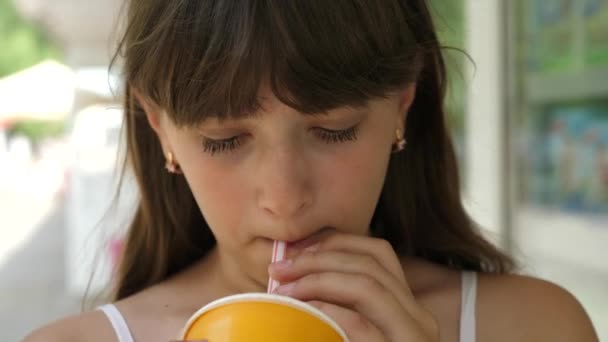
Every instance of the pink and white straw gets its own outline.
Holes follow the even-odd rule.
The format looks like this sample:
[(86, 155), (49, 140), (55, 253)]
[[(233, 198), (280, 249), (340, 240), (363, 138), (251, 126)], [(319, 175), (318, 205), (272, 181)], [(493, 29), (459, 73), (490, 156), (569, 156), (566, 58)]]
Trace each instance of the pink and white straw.
[[(286, 246), (286, 242), (282, 241), (275, 240), (273, 246), (272, 259), (272, 263), (283, 260), (285, 256)], [(279, 282), (269, 277), (267, 293), (271, 293), (280, 285)]]

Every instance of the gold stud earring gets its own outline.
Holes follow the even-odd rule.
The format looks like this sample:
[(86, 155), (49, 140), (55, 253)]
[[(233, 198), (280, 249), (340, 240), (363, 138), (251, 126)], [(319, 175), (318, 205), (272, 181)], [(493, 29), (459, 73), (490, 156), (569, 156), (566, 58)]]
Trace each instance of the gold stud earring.
[(403, 150), (404, 150), (407, 143), (407, 142), (403, 135), (401, 130), (400, 129), (396, 129), (396, 140), (393, 146), (393, 153), (402, 151)]
[(182, 173), (178, 163), (174, 160), (174, 156), (172, 152), (168, 152), (167, 154), (165, 167), (169, 173), (179, 174)]

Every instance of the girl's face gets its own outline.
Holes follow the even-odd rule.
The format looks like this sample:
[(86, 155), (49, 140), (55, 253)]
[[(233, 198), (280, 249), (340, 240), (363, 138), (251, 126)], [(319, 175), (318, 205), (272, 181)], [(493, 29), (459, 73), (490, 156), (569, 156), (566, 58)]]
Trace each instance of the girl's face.
[(405, 115), (414, 97), (414, 85), (388, 98), (370, 101), (366, 108), (338, 108), (322, 116), (303, 115), (280, 102), (269, 92), (262, 93), (262, 107), (256, 117), (222, 122), (211, 118), (195, 128), (177, 128), (165, 114), (156, 115), (144, 104), (151, 124), (160, 138), (165, 154), (171, 151), (180, 166), (204, 217), (217, 240), (218, 252), (262, 284), (267, 280), (266, 268), (270, 259), (273, 239), (293, 242), (304, 239), (325, 228), (361, 235), (366, 234), (383, 185), (396, 129), (404, 129)]

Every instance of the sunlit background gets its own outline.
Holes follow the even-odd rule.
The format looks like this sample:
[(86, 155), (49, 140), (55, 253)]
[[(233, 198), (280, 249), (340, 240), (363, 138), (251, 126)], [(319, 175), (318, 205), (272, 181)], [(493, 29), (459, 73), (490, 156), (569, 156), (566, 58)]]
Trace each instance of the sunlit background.
[[(608, 0), (431, 0), (443, 44), (456, 49), (445, 49), (451, 78), (447, 103), (450, 123), (461, 165), (464, 199), (472, 215), (485, 228), (487, 236), (511, 252), (520, 263), (524, 272), (553, 281), (573, 292), (589, 312), (602, 341), (608, 341)], [(112, 206), (117, 180), (116, 162), (122, 124), (120, 63), (109, 73), (109, 65), (118, 30), (117, 17), (122, 1), (30, 0), (0, 0), (0, 341), (19, 341), (28, 331), (47, 322), (81, 310), (82, 298), (87, 293), (91, 307), (109, 282), (136, 194), (129, 177), (118, 201)]]

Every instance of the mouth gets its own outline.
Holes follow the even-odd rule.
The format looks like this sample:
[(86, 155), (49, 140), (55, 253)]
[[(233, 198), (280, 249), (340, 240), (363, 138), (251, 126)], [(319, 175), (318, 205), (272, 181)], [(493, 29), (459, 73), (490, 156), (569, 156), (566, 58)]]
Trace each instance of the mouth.
[(334, 228), (328, 227), (325, 227), (306, 237), (294, 240), (286, 241), (288, 247), (292, 248), (301, 249), (310, 246), (318, 241), (322, 237), (336, 230)]
[[(336, 229), (331, 227), (326, 226), (318, 230), (312, 234), (294, 239), (288, 239), (282, 240), (286, 243), (287, 247), (297, 249), (302, 249), (308, 247), (316, 242), (322, 237), (332, 232), (336, 231)], [(266, 237), (262, 239), (267, 243), (272, 244), (276, 240)]]

